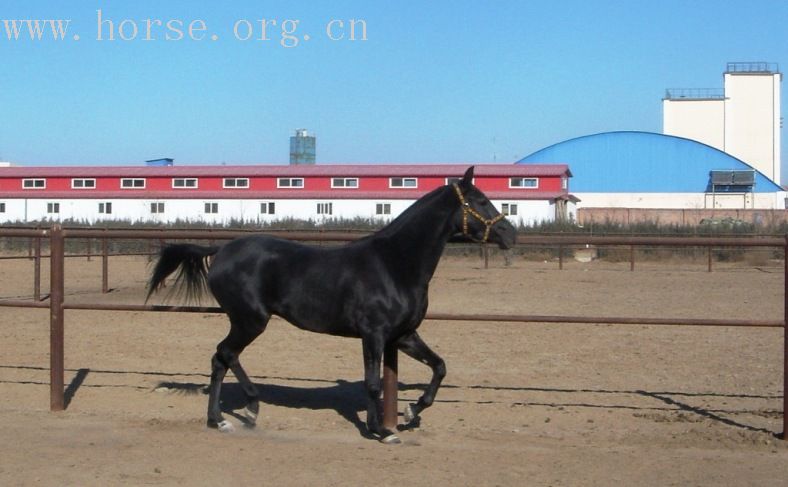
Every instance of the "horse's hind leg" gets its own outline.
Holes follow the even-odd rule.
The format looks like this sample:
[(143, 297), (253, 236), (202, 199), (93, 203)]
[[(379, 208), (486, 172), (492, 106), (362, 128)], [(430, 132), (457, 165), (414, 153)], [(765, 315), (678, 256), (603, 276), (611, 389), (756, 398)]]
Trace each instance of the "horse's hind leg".
[(240, 319), (231, 319), (231, 328), (227, 337), (218, 344), (216, 353), (212, 359), (212, 372), (209, 393), (207, 426), (213, 428), (217, 428), (223, 432), (230, 432), (234, 430), (233, 425), (224, 419), (221, 413), (220, 398), (221, 386), (228, 369), (232, 370), (239, 382), (249, 402), (246, 409), (245, 415), (251, 426), (255, 424), (259, 408), (258, 392), (241, 365), (239, 359), (241, 352), (258, 336), (263, 332), (268, 320), (268, 316), (255, 316), (254, 321), (247, 317)]
[(241, 385), (244, 392), (247, 397), (248, 402), (244, 411), (244, 415), (246, 419), (246, 426), (252, 428), (256, 425), (259, 412), (259, 401), (258, 392), (255, 386), (251, 381), (245, 371), (242, 367), (239, 360), (236, 360), (231, 366), (232, 371)]
[(445, 363), (442, 358), (429, 348), (422, 340), (418, 334), (414, 332), (413, 334), (402, 337), (397, 343), (398, 349), (416, 360), (426, 364), (432, 369), (433, 375), (430, 383), (423, 394), (419, 399), (417, 403), (408, 405), (404, 412), (404, 418), (407, 424), (417, 418), (422, 411), (433, 404), (436, 395), (442, 381), (446, 374), (446, 370)]

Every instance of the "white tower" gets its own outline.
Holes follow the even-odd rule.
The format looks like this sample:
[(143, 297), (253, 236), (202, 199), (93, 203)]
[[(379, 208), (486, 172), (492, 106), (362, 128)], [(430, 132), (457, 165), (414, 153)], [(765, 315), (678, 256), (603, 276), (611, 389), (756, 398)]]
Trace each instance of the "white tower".
[(668, 89), (663, 102), (663, 133), (693, 139), (724, 151), (744, 161), (777, 183), (781, 183), (780, 100), (780, 85), (782, 76), (776, 63), (728, 63), (724, 78), (724, 89)]
[(729, 63), (724, 78), (726, 100), (725, 105), (725, 151), (749, 164), (779, 184), (781, 180), (780, 159), (780, 85), (782, 77), (776, 64), (764, 63)]

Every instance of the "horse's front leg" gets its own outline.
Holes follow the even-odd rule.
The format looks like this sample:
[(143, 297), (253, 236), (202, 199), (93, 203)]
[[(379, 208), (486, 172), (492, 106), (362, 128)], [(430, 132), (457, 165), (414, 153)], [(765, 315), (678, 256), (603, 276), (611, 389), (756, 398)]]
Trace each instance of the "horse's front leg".
[(365, 373), (365, 387), (367, 394), (367, 426), (370, 433), (374, 435), (383, 443), (389, 444), (400, 443), (399, 437), (393, 432), (383, 427), (382, 422), (383, 413), (381, 399), (382, 382), (380, 374), (381, 370), (381, 363), (384, 345), (382, 337), (367, 337), (362, 339), (363, 353)]
[(419, 398), (418, 402), (407, 406), (404, 412), (404, 418), (407, 424), (416, 419), (423, 410), (431, 406), (433, 403), (440, 385), (446, 374), (446, 370), (445, 363), (442, 358), (427, 346), (416, 332), (399, 339), (397, 343), (399, 350), (418, 361), (422, 362), (430, 367), (433, 373), (431, 380), (423, 395)]

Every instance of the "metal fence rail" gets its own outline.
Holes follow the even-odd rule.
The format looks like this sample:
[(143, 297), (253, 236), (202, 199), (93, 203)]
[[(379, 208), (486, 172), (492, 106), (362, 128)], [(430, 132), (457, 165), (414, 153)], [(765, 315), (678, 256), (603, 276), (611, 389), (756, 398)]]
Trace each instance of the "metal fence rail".
[[(698, 237), (642, 237), (620, 236), (564, 235), (525, 235), (518, 237), (517, 244), (531, 248), (557, 248), (558, 269), (563, 270), (567, 247), (571, 249), (579, 246), (612, 247), (628, 247), (630, 271), (635, 271), (636, 254), (635, 247), (646, 250), (663, 247), (692, 247), (705, 249), (707, 256), (707, 271), (713, 272), (713, 252), (721, 247), (782, 247), (783, 237), (734, 237), (720, 238)], [(247, 230), (162, 230), (158, 229), (124, 230), (63, 229), (65, 238), (87, 239), (87, 253), (65, 253), (64, 258), (97, 257), (102, 258), (102, 293), (109, 293), (108, 257), (127, 256), (153, 256), (157, 254), (149, 244), (156, 239), (162, 244), (166, 240), (226, 240), (254, 233)], [(12, 260), (33, 259), (35, 264), (33, 296), (36, 301), (41, 297), (40, 283), (41, 260), (49, 258), (50, 254), (42, 254), (41, 240), (46, 230), (34, 229), (8, 229), (1, 232), (0, 237), (29, 237), (28, 255), (0, 256), (0, 260)], [(280, 231), (266, 233), (293, 240), (319, 242), (347, 242), (368, 236), (369, 232), (330, 231)], [(108, 239), (121, 240), (148, 240), (150, 251), (131, 251), (109, 252)], [(482, 257), (486, 269), (489, 261), (488, 246), (483, 246)], [(100, 240), (100, 251), (92, 252), (91, 239)], [(714, 246), (710, 242), (719, 243)]]
[[(50, 308), (50, 410), (64, 410), (64, 310), (90, 310), (221, 313), (219, 307), (146, 305), (96, 303), (69, 303), (64, 300), (64, 243), (66, 238), (137, 239), (152, 239), (225, 240), (248, 234), (250, 232), (181, 230), (111, 230), (63, 229), (57, 224), (48, 229), (38, 230), (16, 229), (0, 229), (0, 237), (14, 237), (50, 240), (50, 293), (48, 302), (42, 302), (36, 294), (33, 300), (0, 300), (0, 307)], [(788, 336), (785, 325), (788, 320), (788, 293), (784, 291), (784, 317), (783, 321), (765, 320), (753, 320), (579, 316), (427, 313), (426, 320), (512, 322), (521, 323), (613, 324), (630, 325), (710, 326), (771, 327), (783, 328), (784, 342), (783, 368), (784, 372), (783, 439), (788, 431), (788, 393)], [(616, 246), (725, 247), (770, 247), (783, 249), (784, 256), (788, 256), (788, 237), (645, 237), (623, 236), (587, 236), (581, 235), (561, 236), (521, 235), (517, 241), (519, 245), (565, 246), (578, 245)], [(393, 428), (397, 421), (397, 349), (391, 346), (384, 354), (384, 421), (389, 428)], [(279, 235), (293, 240), (319, 242), (349, 242), (367, 235), (342, 232), (278, 232)], [(784, 258), (784, 288), (788, 291), (788, 260)], [(107, 255), (104, 243), (103, 261), (104, 277), (103, 287), (106, 292), (106, 275)], [(36, 246), (36, 273), (40, 264), (40, 241)]]

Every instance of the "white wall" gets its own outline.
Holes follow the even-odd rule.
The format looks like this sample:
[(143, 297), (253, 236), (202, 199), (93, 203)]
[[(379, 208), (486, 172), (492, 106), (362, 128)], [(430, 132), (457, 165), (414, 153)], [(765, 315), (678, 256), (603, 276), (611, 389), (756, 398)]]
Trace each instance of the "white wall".
[(762, 209), (785, 209), (785, 199), (788, 193), (784, 192), (775, 192), (773, 193), (725, 194), (695, 193), (574, 193), (580, 200), (576, 207), (580, 208), (601, 207), (638, 208), (655, 209), (659, 208), (676, 209), (693, 209), (716, 208), (739, 209), (749, 208)]
[(555, 206), (553, 202), (544, 200), (491, 200), (498, 211), (502, 211), (502, 205), (505, 203), (510, 205), (517, 204), (517, 215), (509, 216), (507, 219), (516, 225), (531, 225), (546, 222), (551, 222), (555, 220)]
[[(77, 220), (92, 223), (111, 220), (136, 222), (147, 221), (163, 222), (190, 221), (224, 224), (240, 220), (247, 222), (267, 222), (290, 218), (294, 219), (320, 221), (333, 218), (352, 219), (356, 218), (392, 220), (412, 204), (414, 200), (253, 200), (185, 200), (171, 199), (161, 200), (121, 199), (107, 200), (83, 199), (1, 199), (0, 203), (5, 203), (5, 212), (0, 213), (0, 223), (9, 222)], [(518, 215), (508, 218), (514, 223), (531, 224), (555, 219), (554, 205), (548, 201), (520, 200), (493, 201), (494, 206), (500, 211), (503, 203), (518, 204)], [(332, 215), (317, 215), (317, 204), (332, 202)], [(274, 202), (275, 214), (260, 214), (261, 202)], [(391, 215), (375, 215), (377, 203), (390, 204)], [(155, 202), (164, 202), (164, 214), (152, 214), (150, 205)], [(112, 203), (112, 214), (98, 214), (99, 203)], [(59, 203), (61, 211), (57, 214), (47, 214), (47, 203)], [(218, 203), (218, 212), (214, 214), (205, 214), (205, 203)]]
[(724, 77), (726, 98), (725, 109), (725, 151), (751, 165), (779, 184), (781, 180), (780, 161), (780, 89), (781, 73), (726, 73)]
[(721, 150), (725, 151), (725, 99), (707, 99), (697, 100), (689, 99), (663, 99), (663, 134), (687, 138), (701, 142)]

